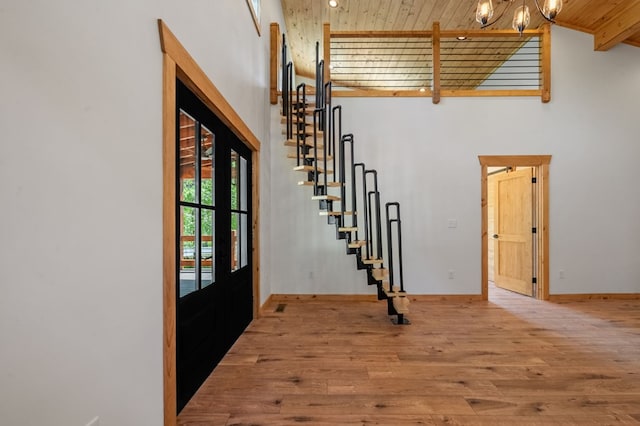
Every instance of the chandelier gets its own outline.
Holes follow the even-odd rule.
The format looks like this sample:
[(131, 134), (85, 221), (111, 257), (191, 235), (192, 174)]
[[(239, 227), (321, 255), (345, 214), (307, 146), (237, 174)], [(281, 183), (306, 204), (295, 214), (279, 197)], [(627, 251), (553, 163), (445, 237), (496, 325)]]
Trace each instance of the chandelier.
[[(481, 24), (481, 28), (485, 28), (492, 25), (499, 20), (516, 0), (503, 0), (509, 4), (501, 11), (503, 12), (492, 21), (491, 20), (494, 14), (494, 10), (492, 0), (479, 0), (476, 12), (476, 21)], [(550, 22), (555, 23), (555, 18), (562, 8), (562, 0), (545, 0), (541, 8), (538, 0), (534, 0), (536, 8), (545, 19)], [(530, 22), (530, 16), (529, 7), (525, 4), (525, 0), (522, 0), (522, 4), (515, 9), (512, 25), (513, 29), (522, 34)]]

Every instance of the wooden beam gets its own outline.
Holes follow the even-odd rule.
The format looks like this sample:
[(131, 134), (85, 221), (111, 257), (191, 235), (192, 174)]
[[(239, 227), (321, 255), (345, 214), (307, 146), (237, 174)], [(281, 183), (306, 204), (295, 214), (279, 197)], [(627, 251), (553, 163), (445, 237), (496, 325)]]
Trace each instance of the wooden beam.
[[(433, 31), (425, 31), (331, 31), (331, 38), (429, 38), (433, 36)], [(469, 30), (458, 29), (454, 30), (440, 30), (441, 38), (454, 38), (459, 36), (474, 37), (502, 37), (521, 38), (520, 33), (509, 30)], [(533, 36), (540, 35), (541, 31), (536, 29), (523, 31), (523, 36)]]
[(441, 66), (440, 57), (440, 26), (439, 22), (434, 22), (433, 25), (432, 48), (433, 69), (432, 76), (432, 100), (433, 104), (438, 104), (440, 101), (440, 95), (441, 97), (440, 88), (441, 90), (440, 83)]
[(427, 97), (432, 96), (431, 89), (427, 89), (423, 92), (416, 90), (397, 91), (391, 90), (334, 90), (332, 93), (332, 97), (407, 97)]
[(640, 31), (640, 0), (628, 0), (621, 3), (613, 9), (605, 22), (599, 26), (594, 35), (594, 49), (597, 51), (606, 51), (630, 37), (632, 35)]
[(280, 52), (280, 31), (278, 23), (271, 23), (270, 26), (270, 103), (273, 105), (277, 104), (278, 98), (278, 75), (279, 65), (282, 60)]
[(331, 34), (331, 38), (427, 38), (431, 37), (432, 33), (431, 31), (333, 31)]
[(542, 28), (543, 32), (541, 38), (542, 45), (541, 56), (541, 99), (543, 103), (548, 103), (551, 98), (551, 38), (550, 23), (545, 23)]
[(454, 89), (450, 90), (441, 90), (441, 96), (448, 97), (480, 97), (503, 96), (505, 97), (510, 96), (541, 96), (541, 90), (534, 89), (530, 90), (523, 89), (523, 90), (508, 89), (502, 90), (482, 90), (460, 89)]

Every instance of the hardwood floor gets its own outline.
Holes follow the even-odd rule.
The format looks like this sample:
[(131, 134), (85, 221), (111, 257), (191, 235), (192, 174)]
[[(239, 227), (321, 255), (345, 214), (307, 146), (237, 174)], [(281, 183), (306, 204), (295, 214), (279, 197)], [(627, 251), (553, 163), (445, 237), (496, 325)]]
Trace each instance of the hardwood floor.
[(181, 425), (362, 425), (582, 425), (640, 424), (640, 300), (594, 300), (556, 303), (540, 301), (492, 288), (490, 301), (412, 301), (409, 326), (392, 325), (386, 313), (385, 302), (355, 300), (291, 299), (271, 301), (261, 318), (254, 321), (180, 415), (178, 420)]

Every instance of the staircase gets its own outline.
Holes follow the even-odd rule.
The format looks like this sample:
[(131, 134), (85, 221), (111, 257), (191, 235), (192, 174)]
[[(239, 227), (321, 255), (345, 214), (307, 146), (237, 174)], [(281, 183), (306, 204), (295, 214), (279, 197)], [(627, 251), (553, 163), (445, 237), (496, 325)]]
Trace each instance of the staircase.
[[(297, 185), (312, 187), (311, 201), (318, 201), (319, 215), (326, 216), (328, 225), (335, 227), (336, 239), (345, 241), (345, 254), (354, 256), (357, 269), (366, 271), (368, 285), (376, 285), (378, 300), (386, 300), (388, 315), (396, 317), (391, 320), (396, 324), (410, 324), (405, 316), (409, 311), (409, 301), (403, 284), (400, 204), (396, 202), (385, 203), (386, 219), (384, 223), (386, 230), (383, 241), (383, 223), (381, 211), (381, 197), (378, 188), (378, 172), (355, 160), (355, 135), (343, 133), (342, 105), (332, 106), (332, 82), (323, 83), (324, 61), (319, 59), (319, 45), (316, 43), (316, 77), (315, 88), (308, 87), (304, 82), (293, 88), (293, 63), (287, 61), (286, 37), (282, 35), (282, 101), (281, 122), (284, 126), (283, 133), (286, 137), (284, 144), (292, 150), (286, 156), (296, 161), (291, 170), (304, 176)], [(387, 246), (387, 258), (383, 258), (383, 245)]]

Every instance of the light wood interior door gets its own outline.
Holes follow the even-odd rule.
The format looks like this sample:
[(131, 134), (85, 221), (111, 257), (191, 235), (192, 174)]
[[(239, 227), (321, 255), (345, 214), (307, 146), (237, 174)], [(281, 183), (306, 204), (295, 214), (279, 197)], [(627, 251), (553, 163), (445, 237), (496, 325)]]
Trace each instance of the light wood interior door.
[(533, 242), (532, 223), (533, 201), (533, 186), (532, 182), (533, 172), (532, 167), (496, 176), (494, 214), (494, 281), (496, 286), (529, 296), (533, 296)]

